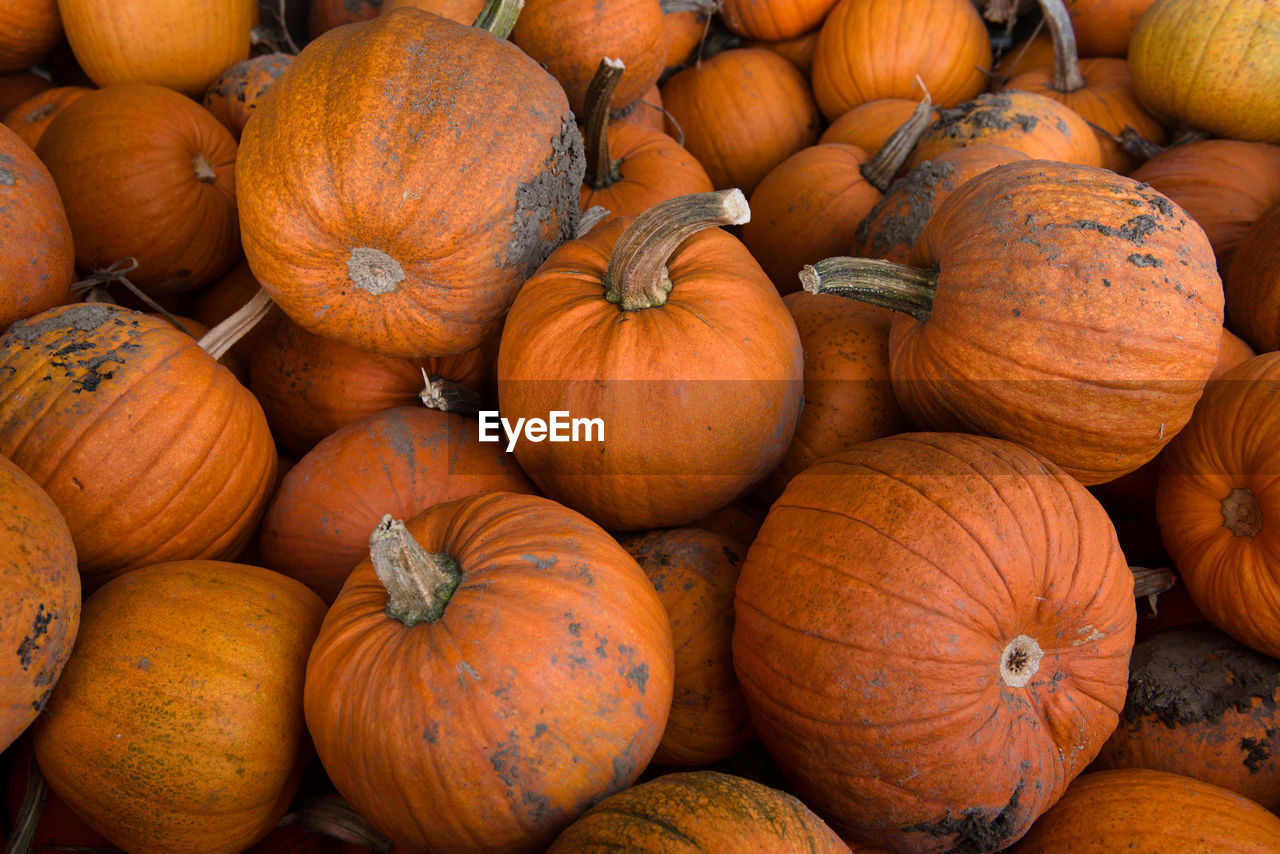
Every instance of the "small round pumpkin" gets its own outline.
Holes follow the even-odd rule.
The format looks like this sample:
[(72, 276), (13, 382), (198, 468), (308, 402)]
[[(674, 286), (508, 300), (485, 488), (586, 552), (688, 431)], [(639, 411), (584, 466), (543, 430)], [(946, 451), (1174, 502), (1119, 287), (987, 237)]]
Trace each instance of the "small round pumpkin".
[(21, 71), (44, 60), (59, 42), (63, 32), (57, 0), (5, 0), (0, 6), (0, 74)]
[(725, 25), (733, 32), (746, 38), (773, 41), (795, 38), (818, 28), (832, 8), (836, 5), (837, 0), (773, 0), (767, 3), (756, 0), (722, 0), (719, 12)]
[(3, 115), (4, 123), (12, 130), (34, 151), (40, 138), (59, 110), (76, 100), (91, 89), (78, 86), (64, 86), (44, 91), (18, 105)]
[(292, 62), (292, 55), (283, 53), (272, 53), (257, 56), (235, 64), (226, 70), (215, 80), (204, 94), (202, 104), (239, 140), (245, 125), (268, 88), (282, 75)]
[[(855, 146), (874, 156), (891, 136), (913, 115), (919, 106), (919, 102), (903, 98), (885, 98), (863, 103), (844, 113), (825, 129), (819, 139), (820, 143), (842, 143)], [(931, 117), (936, 120), (938, 116), (935, 110)]]

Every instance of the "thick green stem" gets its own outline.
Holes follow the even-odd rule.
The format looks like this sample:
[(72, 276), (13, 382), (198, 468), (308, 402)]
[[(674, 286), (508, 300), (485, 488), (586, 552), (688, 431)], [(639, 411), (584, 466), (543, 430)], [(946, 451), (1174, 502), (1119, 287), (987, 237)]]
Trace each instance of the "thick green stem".
[(804, 290), (812, 294), (829, 293), (878, 306), (909, 315), (920, 321), (927, 320), (931, 314), (938, 277), (935, 271), (921, 269), (882, 260), (839, 256), (826, 259), (814, 265), (805, 265), (799, 274)]
[(586, 96), (585, 131), (584, 141), (586, 160), (586, 171), (584, 182), (595, 191), (611, 185), (621, 177), (616, 163), (611, 159), (608, 141), (609, 111), (615, 89), (625, 70), (622, 60), (605, 57), (601, 61), (589, 85)]
[(387, 514), (370, 535), (370, 558), (377, 576), (390, 596), (385, 610), (388, 616), (401, 622), (407, 627), (440, 619), (461, 578), (461, 574), (456, 562), (445, 553), (428, 553), (409, 533), (403, 522)]
[(1056, 92), (1069, 93), (1085, 87), (1085, 81), (1080, 71), (1076, 42), (1069, 14), (1062, 0), (1038, 0), (1054, 46), (1054, 65), (1052, 87)]
[(478, 28), (487, 30), (499, 39), (505, 40), (509, 37), (523, 8), (524, 0), (488, 0), (472, 25)]
[(873, 158), (861, 167), (860, 172), (868, 182), (882, 193), (886, 191), (911, 154), (920, 138), (932, 123), (933, 109), (930, 95), (926, 92), (924, 97), (911, 116), (892, 134)]
[(264, 318), (275, 305), (265, 291), (260, 290), (242, 307), (210, 330), (198, 341), (199, 346), (207, 352), (215, 361), (219, 359), (246, 334)]
[(430, 376), (422, 369), (424, 387), (418, 396), (425, 407), (445, 412), (449, 412), (475, 419), (479, 417), (482, 396), (474, 390), (439, 376)]
[(739, 188), (686, 195), (660, 203), (634, 219), (615, 243), (604, 278), (605, 297), (625, 311), (635, 311), (663, 305), (672, 286), (665, 264), (684, 241), (696, 233), (710, 227), (745, 223), (751, 218), (747, 200)]

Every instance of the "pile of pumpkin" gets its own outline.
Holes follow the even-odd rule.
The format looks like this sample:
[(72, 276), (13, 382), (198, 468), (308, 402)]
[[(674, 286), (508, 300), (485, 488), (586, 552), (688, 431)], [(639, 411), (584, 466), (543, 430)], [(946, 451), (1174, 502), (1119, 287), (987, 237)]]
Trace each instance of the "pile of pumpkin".
[[(542, 851), (1280, 851), (1280, 544), (1280, 372), (1280, 3), (1265, 0), (434, 0), (0, 0), (0, 686), (0, 742), (9, 771), (9, 850), (527, 852)], [(480, 410), (526, 425), (555, 413), (599, 421), (600, 434), (560, 443), (533, 432), (481, 442)]]

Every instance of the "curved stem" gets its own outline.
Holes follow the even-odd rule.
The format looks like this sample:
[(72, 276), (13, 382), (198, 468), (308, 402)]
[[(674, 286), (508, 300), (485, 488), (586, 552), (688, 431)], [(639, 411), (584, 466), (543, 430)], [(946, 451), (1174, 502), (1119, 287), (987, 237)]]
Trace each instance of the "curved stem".
[(826, 259), (814, 265), (805, 265), (799, 274), (804, 290), (812, 294), (829, 293), (907, 314), (919, 321), (927, 320), (931, 313), (938, 279), (937, 272), (875, 259), (838, 256)]
[(368, 848), (377, 854), (388, 854), (393, 846), (393, 842), (376, 831), (346, 801), (336, 794), (329, 794), (303, 808), (299, 816), (299, 823), (309, 831), (349, 844)]
[(375, 528), (369, 539), (371, 561), (378, 578), (388, 593), (387, 615), (409, 627), (425, 622), (434, 622), (440, 619), (461, 578), (461, 574), (456, 562), (445, 553), (428, 553), (410, 534), (402, 521), (393, 519), (388, 513)]
[(1056, 92), (1067, 93), (1076, 91), (1085, 87), (1085, 81), (1080, 71), (1077, 46), (1069, 14), (1062, 0), (1038, 0), (1054, 46), (1054, 65), (1052, 87)]
[(25, 795), (11, 833), (8, 844), (4, 850), (5, 854), (26, 854), (29, 850), (47, 798), (48, 785), (40, 770), (33, 752), (30, 758), (27, 773), (27, 786)]
[(197, 342), (215, 361), (219, 359), (260, 321), (266, 316), (274, 304), (262, 288), (241, 308), (211, 329)]
[(710, 227), (745, 223), (751, 218), (747, 200), (740, 189), (735, 189), (685, 195), (660, 203), (634, 219), (614, 244), (604, 278), (605, 298), (627, 312), (664, 305), (672, 286), (666, 267), (668, 259), (684, 241), (696, 233)]
[(611, 212), (605, 207), (598, 205), (594, 205), (581, 213), (575, 234), (575, 238), (579, 238), (585, 235), (593, 228), (607, 217)]
[(512, 31), (523, 8), (524, 0), (488, 0), (473, 23), (475, 27), (487, 30), (500, 40), (506, 40)]
[(482, 397), (479, 393), (457, 383), (439, 376), (428, 376), (425, 369), (421, 369), (424, 381), (424, 387), (418, 397), (426, 408), (458, 414), (469, 418), (478, 419)]
[(604, 57), (600, 63), (587, 89), (584, 131), (584, 141), (586, 160), (586, 174), (583, 181), (595, 191), (608, 187), (620, 178), (617, 167), (610, 155), (608, 140), (609, 111), (614, 91), (625, 70), (625, 65), (621, 60)]
[(882, 193), (886, 191), (911, 154), (920, 138), (932, 123), (933, 110), (931, 96), (927, 93), (909, 118), (891, 135), (873, 158), (861, 167), (860, 172), (870, 184)]

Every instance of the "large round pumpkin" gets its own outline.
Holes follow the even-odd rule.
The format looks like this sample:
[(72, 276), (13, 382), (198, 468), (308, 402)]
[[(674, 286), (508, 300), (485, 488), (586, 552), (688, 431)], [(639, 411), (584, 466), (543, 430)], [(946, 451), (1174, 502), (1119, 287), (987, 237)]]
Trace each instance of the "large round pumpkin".
[(302, 585), (266, 569), (216, 561), (181, 561), (138, 569), (107, 584), (85, 602), (75, 653), (34, 732), (35, 755), (50, 785), (94, 830), (128, 851), (200, 850), (210, 852), (239, 852), (267, 833), (286, 811), (309, 756), (302, 713), (303, 678), (307, 656), (325, 611), (322, 601)]
[(657, 594), (634, 560), (604, 531), (580, 515), (544, 498), (497, 493), (437, 505), (403, 524), (386, 519), (371, 538), (371, 559), (357, 566), (326, 617), (307, 666), (306, 721), (326, 770), (339, 792), (377, 829), (408, 850), (440, 853), (541, 851), (571, 821), (597, 801), (631, 785), (646, 766), (661, 738), (672, 700), (673, 652), (670, 625)]
[(57, 0), (4, 0), (0, 5), (0, 74), (21, 71), (45, 59), (58, 43), (62, 34), (62, 29)]
[(867, 442), (798, 474), (774, 505), (747, 556), (738, 584), (733, 648), (736, 669), (759, 736), (799, 794), (844, 836), (908, 852), (993, 851), (1017, 839), (1087, 765), (1113, 730), (1124, 700), (1135, 619), (1133, 581), (1105, 512), (1083, 487), (1043, 457), (1008, 442), (959, 434), (913, 433)]
[(310, 44), (273, 88), (244, 132), (237, 173), (244, 248), (255, 276), (284, 312), (305, 329), (367, 350), (406, 357), (450, 355), (472, 349), (495, 334), (520, 284), (576, 226), (583, 167), (581, 139), (560, 86), (527, 55), (486, 31), (412, 9), (399, 9), (359, 25), (336, 28)]

